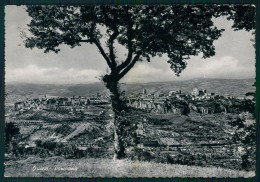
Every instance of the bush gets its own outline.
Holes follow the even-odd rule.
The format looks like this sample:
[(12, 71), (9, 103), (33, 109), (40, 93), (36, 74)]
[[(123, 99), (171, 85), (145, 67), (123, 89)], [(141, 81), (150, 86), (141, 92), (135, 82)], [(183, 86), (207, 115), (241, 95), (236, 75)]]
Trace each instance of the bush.
[(72, 132), (73, 129), (69, 126), (67, 125), (69, 124), (63, 124), (63, 125), (59, 127), (54, 130), (56, 133), (64, 135), (64, 136), (67, 135)]
[(19, 152), (17, 149), (18, 144), (17, 143), (17, 138), (19, 135), (20, 134), (19, 129), (18, 127), (13, 124), (15, 123), (6, 123), (5, 130), (5, 149), (7, 153), (11, 152), (12, 153), (16, 156), (18, 156)]
[(20, 147), (19, 150), (19, 154), (25, 156), (29, 155), (33, 155), (37, 156), (37, 155), (41, 157), (42, 158), (48, 157), (51, 156), (51, 155), (47, 149), (45, 149), (38, 147), (34, 147), (24, 148)]
[(245, 154), (241, 156), (242, 162), (242, 168), (246, 170), (253, 170), (255, 169), (256, 153), (256, 124), (252, 125), (251, 125), (245, 128), (245, 135), (242, 140), (243, 145), (244, 143)]
[(55, 151), (54, 150), (56, 147), (57, 142), (56, 144), (56, 142), (48, 141), (42, 143), (42, 148), (47, 149), (51, 151)]
[(5, 128), (5, 143), (7, 147), (11, 141), (20, 134), (19, 129), (16, 125), (15, 127), (15, 124), (11, 122), (12, 123), (6, 123)]
[(40, 140), (37, 140), (35, 141), (36, 147), (42, 147), (42, 143), (44, 143)]
[(170, 155), (168, 154), (166, 158), (167, 163), (171, 164), (175, 164), (176, 162), (174, 158)]
[(241, 157), (242, 163), (241, 161), (240, 167), (244, 170), (254, 170), (255, 166), (256, 154), (256, 124), (250, 125), (248, 126), (244, 125), (243, 121), (239, 118), (235, 119), (237, 120), (232, 121), (232, 123), (228, 123), (235, 127), (240, 129), (236, 131), (234, 136), (233, 137), (233, 141), (241, 144), (245, 151), (243, 155)]
[(233, 127), (244, 128), (244, 123), (245, 121), (238, 117), (237, 118), (228, 122), (229, 125)]

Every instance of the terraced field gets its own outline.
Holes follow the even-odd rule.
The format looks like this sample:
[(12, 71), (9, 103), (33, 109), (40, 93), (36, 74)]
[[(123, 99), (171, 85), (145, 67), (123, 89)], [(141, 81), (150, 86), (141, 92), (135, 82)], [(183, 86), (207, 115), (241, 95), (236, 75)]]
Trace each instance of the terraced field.
[[(229, 170), (241, 171), (243, 169), (242, 165), (242, 157), (245, 152), (243, 144), (240, 141), (234, 142), (233, 139), (237, 129), (229, 124), (230, 119), (234, 115), (222, 114), (203, 115), (197, 114), (191, 114), (188, 116), (183, 116), (171, 114), (151, 114), (136, 110), (131, 110), (124, 118), (129, 124), (125, 129), (127, 134), (126, 138), (126, 152), (128, 160), (125, 165), (130, 170), (136, 161), (147, 164), (149, 163), (161, 165), (168, 164), (170, 169), (177, 165), (206, 167), (209, 169), (219, 167), (223, 170), (223, 176), (241, 176), (242, 173), (236, 172), (232, 172), (227, 175), (224, 171)], [(76, 164), (76, 160), (84, 160), (88, 161), (93, 158), (95, 165), (102, 163), (107, 159), (112, 165), (113, 151), (113, 114), (111, 109), (107, 108), (104, 111), (107, 119), (98, 121), (84, 120), (76, 122), (69, 122), (67, 118), (65, 122), (58, 122), (33, 125), (19, 125), (20, 129), (19, 141), (22, 148), (26, 143), (33, 150), (37, 148), (36, 144), (39, 139), (42, 142), (49, 142), (60, 143), (64, 146), (59, 150), (66, 150), (72, 147), (72, 151), (77, 150), (71, 146), (75, 146), (79, 153), (74, 155), (58, 154), (56, 150), (50, 151), (48, 155), (42, 158), (42, 162), (35, 162), (35, 164), (47, 164), (50, 157), (59, 157), (64, 165), (67, 161)], [(41, 154), (31, 155), (27, 154), (26, 156), (21, 156), (16, 158), (6, 157), (6, 163), (11, 164), (20, 165), (20, 162), (30, 158), (39, 158)], [(27, 166), (24, 162), (20, 167), (16, 169), (18, 174), (22, 175), (22, 171), (32, 166), (32, 163)], [(12, 165), (7, 165), (6, 174), (11, 175), (14, 168)], [(38, 176), (42, 174), (50, 175), (50, 171), (46, 173), (35, 173), (30, 174)], [(97, 174), (86, 172), (86, 176), (97, 176)], [(108, 173), (102, 173), (102, 166), (98, 171), (102, 174), (106, 175)], [(121, 173), (129, 176), (129, 171)], [(215, 176), (210, 172), (207, 176)], [(254, 168), (250, 167), (251, 174)], [(80, 171), (81, 176), (85, 171)], [(172, 173), (172, 177), (178, 174)], [(188, 173), (182, 175), (186, 177)], [(247, 172), (242, 174), (248, 175)], [(104, 170), (108, 168), (104, 167)]]
[[(229, 124), (231, 115), (222, 113), (220, 114), (204, 115), (192, 114), (188, 116), (181, 116), (168, 114), (168, 115), (153, 114), (137, 115), (131, 114), (129, 120), (138, 122), (136, 123), (142, 123), (143, 134), (138, 137), (137, 145), (131, 147), (131, 141), (129, 144), (128, 154), (130, 158), (147, 161), (153, 161), (166, 163), (179, 164), (205, 166), (214, 166), (235, 169), (242, 169), (243, 157), (242, 157), (245, 153), (245, 145), (240, 141), (234, 141), (234, 138), (238, 131), (237, 127), (233, 127)], [(257, 146), (252, 146), (250, 147), (254, 148)], [(141, 119), (134, 119), (136, 118), (143, 118)], [(252, 169), (255, 167), (251, 165)], [(250, 157), (254, 160), (253, 156)]]

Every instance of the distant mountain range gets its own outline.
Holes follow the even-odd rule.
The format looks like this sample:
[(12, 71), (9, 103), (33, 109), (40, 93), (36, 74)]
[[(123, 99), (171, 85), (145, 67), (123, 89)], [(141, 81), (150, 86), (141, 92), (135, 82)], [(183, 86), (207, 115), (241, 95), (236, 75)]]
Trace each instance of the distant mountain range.
[[(255, 79), (193, 79), (191, 80), (181, 81), (161, 82), (139, 83), (121, 83), (120, 86), (121, 90), (125, 90), (127, 94), (136, 93), (142, 92), (143, 89), (146, 89), (148, 93), (155, 93), (153, 94), (163, 93), (167, 94), (171, 90), (182, 90), (183, 93), (190, 93), (193, 88), (204, 89), (208, 90), (208, 92), (213, 92), (220, 95), (229, 94), (235, 96), (242, 96), (249, 92), (255, 92), (255, 87), (251, 86), (255, 83)], [(6, 83), (6, 92), (8, 95), (29, 96), (36, 96), (44, 95), (61, 96), (68, 97), (76, 95), (85, 96), (90, 96), (95, 95), (98, 91), (100, 94), (109, 93), (102, 82), (96, 82), (98, 83), (84, 84), (59, 85), (51, 84), (42, 84), (20, 83)]]

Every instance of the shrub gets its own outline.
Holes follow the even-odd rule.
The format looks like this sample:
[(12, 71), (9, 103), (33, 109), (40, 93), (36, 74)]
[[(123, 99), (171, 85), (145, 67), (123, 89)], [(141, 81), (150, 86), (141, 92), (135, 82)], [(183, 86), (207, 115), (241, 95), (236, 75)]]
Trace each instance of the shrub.
[(47, 149), (51, 151), (55, 151), (54, 150), (56, 147), (56, 142), (48, 141), (42, 143), (42, 147), (45, 149)]
[(5, 128), (5, 143), (7, 147), (9, 143), (16, 137), (20, 134), (19, 129), (18, 127), (13, 124), (15, 123), (9, 122), (11, 123), (6, 123)]
[(17, 142), (17, 138), (19, 135), (20, 134), (19, 129), (18, 127), (13, 124), (15, 123), (6, 123), (5, 130), (5, 149), (7, 153), (11, 152), (12, 153), (16, 156), (18, 156), (19, 152), (17, 149), (18, 145)]
[(36, 147), (42, 147), (42, 143), (44, 143), (40, 140), (37, 140), (35, 141)]
[(69, 124), (63, 124), (62, 126), (58, 127), (54, 130), (56, 133), (64, 135), (64, 136), (67, 135), (72, 132), (73, 129), (69, 126), (67, 125)]
[(246, 170), (251, 170), (255, 168), (256, 154), (256, 124), (252, 125), (251, 125), (245, 128), (245, 135), (242, 139), (242, 143), (244, 144), (245, 154), (241, 156), (242, 162), (242, 168)]
[(228, 124), (234, 127), (243, 128), (244, 128), (244, 123), (245, 121), (238, 117), (237, 118), (228, 122)]
[(172, 164), (176, 163), (176, 162), (172, 156), (168, 154), (166, 158), (167, 163)]

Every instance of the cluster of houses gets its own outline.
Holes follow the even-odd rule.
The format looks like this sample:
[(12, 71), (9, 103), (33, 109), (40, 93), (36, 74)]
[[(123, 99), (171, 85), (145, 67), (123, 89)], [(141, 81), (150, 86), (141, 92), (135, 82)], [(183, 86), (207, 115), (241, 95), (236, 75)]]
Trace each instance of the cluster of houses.
[[(109, 104), (109, 99), (100, 95), (98, 92), (97, 95), (93, 97), (74, 96), (72, 97), (47, 97), (31, 99), (27, 99), (26, 101), (18, 102), (15, 103), (14, 110), (19, 113), (30, 110), (38, 110), (59, 111), (64, 111), (73, 114), (78, 114), (83, 112), (87, 115), (93, 115), (93, 113), (88, 111), (87, 109), (89, 105), (96, 105)], [(233, 97), (228, 94), (223, 96), (215, 95), (215, 93), (207, 92), (207, 90), (200, 89), (194, 88), (191, 92), (191, 94), (185, 94), (180, 90), (173, 90), (168, 92), (168, 94), (160, 93), (158, 94), (148, 93), (146, 89), (143, 89), (143, 92), (138, 94), (131, 94), (130, 96), (126, 97), (128, 105), (135, 107), (139, 107), (141, 101), (147, 103), (153, 102), (152, 103), (158, 106), (164, 104), (167, 100), (171, 99), (184, 100), (192, 100), (196, 101), (203, 100), (209, 100), (217, 98), (232, 99)], [(245, 97), (237, 97), (237, 99), (249, 99), (251, 100), (255, 98), (252, 96), (247, 96)]]
[(162, 99), (166, 98), (166, 95), (164, 94), (157, 94), (157, 95), (153, 93), (148, 93), (146, 89), (145, 90), (144, 88), (142, 93), (134, 94), (130, 94), (128, 98), (129, 99), (158, 99), (158, 98)]
[(185, 94), (180, 90), (173, 90), (168, 92), (168, 94), (158, 93), (160, 94), (148, 94), (146, 89), (143, 89), (143, 92), (136, 95), (133, 95), (133, 94), (128, 97), (128, 103), (132, 103), (132, 101), (139, 100), (149, 101), (158, 102), (158, 103), (166, 101), (168, 99), (174, 99), (172, 98), (179, 100), (185, 100), (189, 99), (194, 100), (213, 99), (214, 99), (215, 95), (215, 93), (207, 93), (207, 91), (205, 90), (200, 90), (196, 88), (195, 88), (191, 91), (191, 95)]
[(191, 96), (192, 100), (197, 100), (210, 99), (214, 99), (215, 97), (215, 93), (207, 93), (207, 90), (202, 90), (202, 89), (200, 90), (196, 88), (194, 88), (191, 92)]
[(148, 100), (156, 102), (156, 101), (160, 102), (161, 101), (165, 101), (168, 99), (174, 98), (180, 100), (206, 100), (218, 98), (229, 99), (235, 98), (240, 100), (249, 99), (247, 100), (252, 100), (255, 98), (252, 96), (246, 96), (234, 97), (229, 94), (226, 94), (222, 96), (216, 95), (215, 94), (215, 93), (210, 92), (206, 92), (208, 91), (203, 89), (193, 88), (190, 95), (189, 94), (185, 94), (180, 90), (172, 90), (168, 92), (168, 95), (163, 93), (156, 94), (150, 93), (148, 93), (146, 89), (143, 89), (143, 92), (138, 94), (131, 94), (128, 98), (128, 102), (131, 102), (131, 100), (144, 100), (148, 101)]
[(224, 102), (227, 100), (233, 99), (242, 100), (254, 100), (254, 96), (234, 97), (228, 94), (223, 95), (215, 95), (215, 93), (209, 92), (206, 90), (195, 88), (191, 90), (191, 94), (185, 94), (180, 90), (173, 90), (168, 92), (168, 94), (148, 94), (146, 89), (143, 90), (143, 92), (135, 95), (131, 95), (127, 98), (127, 102), (128, 106), (136, 108), (153, 112), (162, 113), (166, 113), (168, 112), (170, 107), (171, 107), (170, 111), (174, 113), (182, 113), (181, 109), (176, 106), (169, 104), (172, 99), (176, 100), (185, 101), (204, 101), (208, 100), (208, 101), (216, 99), (221, 101)]
[(53, 97), (47, 98), (46, 96), (43, 98), (27, 99), (26, 101), (16, 102), (14, 105), (14, 109), (16, 112), (20, 112), (32, 110), (38, 110), (59, 111), (65, 111), (70, 113), (73, 114), (80, 112), (85, 112), (85, 114), (89, 115), (93, 115), (92, 111), (91, 113), (87, 111), (88, 107), (91, 105), (100, 105), (109, 104), (109, 102), (107, 99), (103, 98), (98, 94), (97, 93), (97, 97), (84, 97), (80, 96), (66, 97)]

